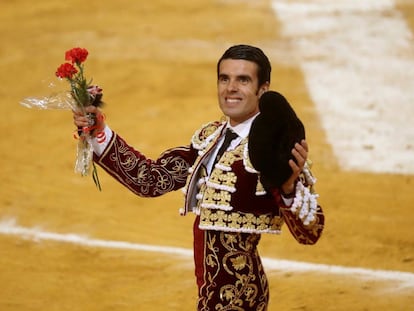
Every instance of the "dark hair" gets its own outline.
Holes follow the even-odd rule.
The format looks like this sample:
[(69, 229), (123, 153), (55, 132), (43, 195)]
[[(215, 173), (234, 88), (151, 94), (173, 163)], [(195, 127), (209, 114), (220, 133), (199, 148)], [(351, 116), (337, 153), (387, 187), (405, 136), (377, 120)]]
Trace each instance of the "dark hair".
[(258, 78), (259, 86), (267, 82), (271, 83), (270, 82), (271, 70), (271, 65), (267, 57), (262, 50), (256, 47), (248, 45), (236, 45), (227, 49), (224, 53), (219, 60), (217, 64), (217, 77), (219, 74), (219, 67), (222, 60), (227, 59), (240, 59), (250, 61), (256, 63), (258, 67)]

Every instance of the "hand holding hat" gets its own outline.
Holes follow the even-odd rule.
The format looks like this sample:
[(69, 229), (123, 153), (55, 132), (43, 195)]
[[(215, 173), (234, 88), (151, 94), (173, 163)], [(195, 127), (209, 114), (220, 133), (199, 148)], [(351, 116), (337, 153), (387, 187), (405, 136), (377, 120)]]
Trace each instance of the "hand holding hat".
[(250, 160), (254, 168), (260, 172), (260, 178), (261, 182), (266, 189), (280, 188), (283, 183), (288, 180), (292, 173), (292, 169), (289, 164), (290, 159), (296, 161), (291, 152), (295, 144), (305, 139), (305, 130), (302, 123), (289, 103), (284, 96), (277, 92), (273, 91), (267, 91), (261, 97), (259, 103), (260, 114), (254, 119), (249, 134), (249, 143), (248, 147)]

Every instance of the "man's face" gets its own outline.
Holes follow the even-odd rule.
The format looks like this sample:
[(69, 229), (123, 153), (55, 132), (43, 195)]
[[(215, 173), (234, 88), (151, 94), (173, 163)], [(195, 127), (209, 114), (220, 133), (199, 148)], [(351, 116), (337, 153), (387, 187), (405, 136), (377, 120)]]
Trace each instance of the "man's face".
[(223, 113), (229, 117), (231, 126), (233, 126), (243, 122), (256, 114), (259, 110), (258, 104), (260, 95), (266, 90), (268, 89), (268, 82), (259, 87), (258, 82), (258, 68), (256, 63), (250, 61), (235, 59), (223, 59), (219, 65), (218, 80), (217, 84), (219, 105)]

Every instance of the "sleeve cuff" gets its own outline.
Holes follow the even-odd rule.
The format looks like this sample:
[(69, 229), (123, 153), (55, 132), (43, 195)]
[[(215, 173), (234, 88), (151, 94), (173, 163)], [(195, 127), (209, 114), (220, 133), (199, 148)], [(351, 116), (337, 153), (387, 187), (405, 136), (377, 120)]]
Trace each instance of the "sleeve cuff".
[(111, 129), (106, 125), (104, 129), (103, 134), (98, 137), (95, 137), (91, 139), (91, 145), (95, 154), (98, 156), (101, 156), (111, 140), (113, 133)]
[(290, 207), (293, 203), (294, 199), (293, 197), (286, 198), (282, 195), (281, 195), (283, 202), (286, 207)]

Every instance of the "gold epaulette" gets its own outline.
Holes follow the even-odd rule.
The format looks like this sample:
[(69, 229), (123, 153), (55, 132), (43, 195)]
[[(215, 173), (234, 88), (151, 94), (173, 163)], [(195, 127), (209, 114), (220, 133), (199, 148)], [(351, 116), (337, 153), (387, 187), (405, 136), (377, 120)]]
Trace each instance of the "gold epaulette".
[(204, 125), (198, 130), (197, 130), (193, 136), (191, 141), (194, 148), (198, 150), (202, 150), (206, 148), (213, 140), (219, 136), (225, 124), (225, 122), (215, 121)]

